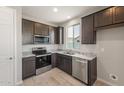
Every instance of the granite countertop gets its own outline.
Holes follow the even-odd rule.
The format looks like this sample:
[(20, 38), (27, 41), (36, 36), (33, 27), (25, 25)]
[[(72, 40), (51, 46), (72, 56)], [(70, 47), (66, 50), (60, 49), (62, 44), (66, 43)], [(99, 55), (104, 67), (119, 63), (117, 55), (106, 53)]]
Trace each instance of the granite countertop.
[(80, 53), (68, 54), (64, 52), (66, 51), (52, 51), (52, 53), (56, 53), (70, 56), (84, 59), (88, 60), (92, 60), (97, 56), (92, 54), (93, 53), (89, 53), (79, 54)]
[[(97, 56), (92, 54), (93, 53), (89, 53), (79, 54), (80, 53), (67, 54), (66, 51), (61, 51), (55, 50), (53, 51), (48, 51), (51, 53), (56, 53), (65, 55), (75, 57), (84, 59), (88, 60), (92, 60)], [(22, 52), (22, 58), (35, 56), (35, 55), (31, 53), (33, 52), (26, 51), (27, 52)]]
[(32, 54), (32, 52), (22, 52), (22, 58), (31, 57), (36, 55)]

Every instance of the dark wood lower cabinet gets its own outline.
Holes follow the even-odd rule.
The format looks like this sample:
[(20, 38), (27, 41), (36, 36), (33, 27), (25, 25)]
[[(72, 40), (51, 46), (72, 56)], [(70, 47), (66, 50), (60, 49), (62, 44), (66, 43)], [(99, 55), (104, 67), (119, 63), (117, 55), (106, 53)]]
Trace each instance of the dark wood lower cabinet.
[[(65, 55), (56, 53), (55, 53), (53, 54), (52, 55), (52, 66), (53, 68), (56, 67), (71, 75), (72, 75), (72, 57), (70, 56)], [(88, 63), (87, 68), (88, 81), (87, 85), (93, 85), (97, 79), (97, 58), (92, 59), (94, 60), (90, 60), (86, 61), (88, 62), (87, 65)]]
[(22, 79), (23, 79), (27, 78), (36, 74), (35, 63), (35, 57), (26, 57), (28, 58), (23, 58), (22, 61)]
[(117, 7), (113, 7), (113, 23), (119, 23), (124, 22), (124, 6), (115, 6)]
[(57, 54), (57, 61), (56, 59), (57, 63), (57, 67), (62, 70), (71, 75), (72, 73), (72, 58), (73, 57), (60, 54)]
[(94, 59), (88, 62), (88, 85), (93, 85), (97, 79), (97, 58)]

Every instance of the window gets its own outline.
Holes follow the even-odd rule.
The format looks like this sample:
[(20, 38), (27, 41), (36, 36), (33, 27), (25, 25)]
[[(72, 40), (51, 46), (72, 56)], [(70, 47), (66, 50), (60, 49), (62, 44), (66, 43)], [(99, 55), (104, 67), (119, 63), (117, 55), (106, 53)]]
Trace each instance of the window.
[(79, 49), (80, 45), (80, 24), (76, 24), (76, 25), (71, 26), (67, 28), (67, 48), (72, 49), (72, 48), (77, 49)]

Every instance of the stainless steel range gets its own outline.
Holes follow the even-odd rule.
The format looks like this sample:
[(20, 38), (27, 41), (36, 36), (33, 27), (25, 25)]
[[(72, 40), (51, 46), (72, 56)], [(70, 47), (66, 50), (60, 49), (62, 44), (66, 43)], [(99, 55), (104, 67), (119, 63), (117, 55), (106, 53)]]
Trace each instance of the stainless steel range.
[(51, 69), (52, 68), (51, 63), (51, 53), (48, 53), (45, 47), (36, 47), (38, 48), (34, 48), (32, 49), (32, 53), (36, 55), (36, 75), (38, 75), (47, 71)]

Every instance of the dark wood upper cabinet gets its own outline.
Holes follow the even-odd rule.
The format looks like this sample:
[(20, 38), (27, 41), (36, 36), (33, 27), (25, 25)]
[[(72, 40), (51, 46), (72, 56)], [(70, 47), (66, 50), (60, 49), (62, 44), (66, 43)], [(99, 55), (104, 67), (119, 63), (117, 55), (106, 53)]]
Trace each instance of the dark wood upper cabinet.
[(22, 44), (33, 44), (33, 28), (34, 30), (33, 26), (34, 28), (34, 23), (31, 21), (23, 19), (22, 22)]
[(35, 35), (39, 35), (48, 36), (49, 34), (49, 27), (50, 26), (39, 23), (35, 23), (34, 32)]
[[(56, 27), (55, 30), (55, 44), (64, 44), (64, 27)], [(60, 37), (60, 35), (61, 35), (61, 36)]]
[(113, 23), (119, 23), (124, 22), (124, 6), (120, 6), (116, 7), (113, 7)]
[(60, 44), (60, 32), (58, 27), (56, 27), (55, 30), (55, 44)]
[(82, 29), (81, 33), (82, 33), (81, 39), (81, 43), (84, 44), (95, 44), (96, 40), (95, 37), (96, 39), (96, 34), (95, 36), (96, 32), (94, 30), (94, 15), (88, 15), (90, 16), (83, 17), (81, 23), (82, 21), (81, 26), (82, 24)]
[(113, 23), (113, 9), (112, 8), (108, 8), (108, 9), (103, 10), (94, 14), (95, 23), (95, 27), (100, 27), (110, 25)]

